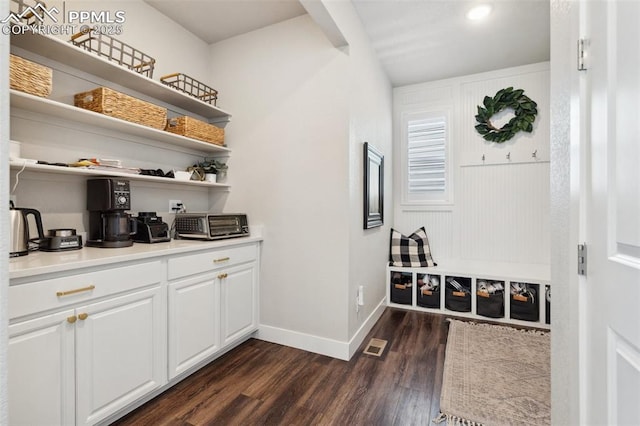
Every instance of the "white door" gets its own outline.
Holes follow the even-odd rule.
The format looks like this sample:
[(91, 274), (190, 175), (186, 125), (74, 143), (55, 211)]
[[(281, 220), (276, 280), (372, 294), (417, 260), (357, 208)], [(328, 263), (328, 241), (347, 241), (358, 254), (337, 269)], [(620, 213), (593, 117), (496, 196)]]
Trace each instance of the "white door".
[(586, 149), (584, 201), (586, 229), (585, 239), (588, 245), (588, 259), (587, 276), (581, 284), (581, 291), (585, 291), (581, 306), (581, 374), (581, 412), (585, 424), (640, 425), (640, 1), (621, 1), (583, 1), (581, 26), (584, 36), (589, 40), (587, 71), (581, 73), (584, 86), (582, 104), (586, 109), (585, 136), (581, 141)]
[(222, 333), (223, 345), (229, 344), (248, 333), (256, 330), (257, 326), (257, 268), (255, 263), (248, 264), (225, 270), (218, 276), (220, 280), (222, 316)]
[(93, 424), (105, 418), (111, 414), (166, 383), (166, 358), (165, 354), (166, 330), (164, 326), (160, 287), (146, 290), (77, 308), (76, 312), (78, 319), (76, 325), (77, 425)]
[(76, 319), (72, 309), (27, 321), (9, 325), (8, 359), (9, 411), (9, 425), (67, 425), (74, 424), (75, 399), (74, 350), (74, 323)]
[(218, 282), (214, 274), (207, 275), (171, 283), (168, 288), (168, 343), (169, 379), (173, 378), (214, 354), (220, 349), (220, 341), (219, 334), (220, 326), (219, 295)]

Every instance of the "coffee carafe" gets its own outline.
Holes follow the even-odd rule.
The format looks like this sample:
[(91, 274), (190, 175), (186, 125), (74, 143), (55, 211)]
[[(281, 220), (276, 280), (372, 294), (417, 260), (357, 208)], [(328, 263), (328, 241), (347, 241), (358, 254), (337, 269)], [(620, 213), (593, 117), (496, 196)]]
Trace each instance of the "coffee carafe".
[(93, 247), (118, 248), (131, 246), (133, 242), (132, 236), (137, 233), (137, 221), (125, 211), (130, 209), (131, 201), (130, 185), (128, 180), (113, 178), (97, 178), (87, 180), (87, 208), (89, 212), (89, 233), (86, 245)]

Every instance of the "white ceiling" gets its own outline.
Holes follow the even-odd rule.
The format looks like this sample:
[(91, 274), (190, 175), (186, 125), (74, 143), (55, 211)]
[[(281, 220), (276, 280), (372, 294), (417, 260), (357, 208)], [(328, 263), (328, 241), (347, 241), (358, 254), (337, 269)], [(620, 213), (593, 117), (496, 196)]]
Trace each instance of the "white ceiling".
[[(467, 20), (464, 15), (472, 5), (481, 2), (474, 0), (351, 0), (393, 85), (400, 86), (550, 60), (550, 35), (549, 0), (485, 0), (493, 6), (493, 13), (485, 20), (477, 22)], [(213, 43), (304, 14), (305, 10), (298, 0), (181, 0), (179, 9), (175, 0), (144, 0), (149, 4), (175, 21), (208, 43)]]
[(209, 44), (213, 43), (302, 15), (307, 12), (297, 0), (143, 0), (148, 4), (173, 20)]
[(550, 9), (548, 0), (488, 0), (484, 2), (492, 4), (493, 12), (483, 21), (470, 21), (464, 16), (471, 6), (482, 1), (454, 0), (352, 0), (382, 64), (394, 86), (400, 86), (550, 60)]

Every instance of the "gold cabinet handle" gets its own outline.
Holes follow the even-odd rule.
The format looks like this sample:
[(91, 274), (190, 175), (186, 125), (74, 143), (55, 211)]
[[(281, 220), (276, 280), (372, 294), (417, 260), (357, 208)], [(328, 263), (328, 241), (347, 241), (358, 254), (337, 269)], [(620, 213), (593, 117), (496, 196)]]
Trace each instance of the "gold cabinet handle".
[(213, 263), (218, 263), (225, 262), (230, 260), (230, 257), (225, 257), (223, 258), (215, 259), (214, 258)]
[(90, 291), (96, 288), (95, 287), (94, 285), (89, 285), (89, 286), (82, 288), (72, 290), (64, 291), (60, 291), (56, 292), (56, 296), (59, 297), (70, 295), (82, 292)]
[(223, 273), (218, 275), (218, 279), (223, 279), (228, 277), (228, 274), (227, 273)]
[(78, 315), (78, 319), (82, 320), (86, 320), (88, 316), (88, 314), (86, 313), (82, 313)]
[(78, 318), (74, 315), (72, 316), (67, 317), (67, 322), (71, 324), (75, 323), (77, 319)]

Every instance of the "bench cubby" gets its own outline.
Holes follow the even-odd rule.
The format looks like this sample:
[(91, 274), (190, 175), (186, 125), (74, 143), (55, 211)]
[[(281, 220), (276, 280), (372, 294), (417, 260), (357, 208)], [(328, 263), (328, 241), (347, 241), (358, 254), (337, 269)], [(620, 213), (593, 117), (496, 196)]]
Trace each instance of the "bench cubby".
[[(545, 329), (550, 329), (550, 273), (548, 265), (511, 263), (504, 263), (452, 260), (439, 262), (438, 266), (418, 268), (387, 266), (387, 306), (442, 314), (452, 316), (533, 327)], [(515, 289), (512, 295), (512, 283)]]

